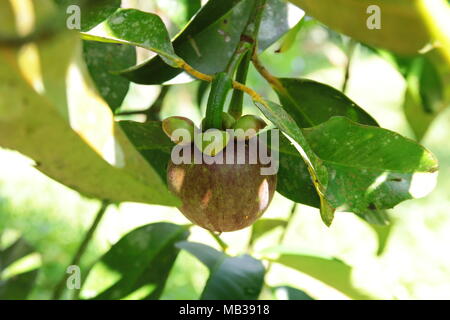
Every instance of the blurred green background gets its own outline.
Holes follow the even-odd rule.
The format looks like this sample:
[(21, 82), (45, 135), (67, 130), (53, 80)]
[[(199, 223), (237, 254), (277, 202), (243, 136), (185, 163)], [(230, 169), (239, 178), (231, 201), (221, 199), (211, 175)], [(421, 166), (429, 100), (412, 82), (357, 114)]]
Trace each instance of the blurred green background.
[[(377, 256), (377, 239), (373, 230), (363, 221), (351, 213), (337, 213), (332, 225), (329, 229), (322, 223), (318, 210), (300, 204), (283, 240), (285, 245), (324, 253), (341, 259), (353, 267), (353, 280), (356, 286), (375, 299), (450, 299), (450, 216), (450, 150), (448, 140), (450, 133), (450, 111), (448, 107), (433, 123), (422, 143), (436, 155), (440, 164), (438, 183), (434, 191), (424, 199), (406, 201), (390, 211), (393, 223), (386, 248), (381, 256)], [(13, 151), (0, 149), (0, 231), (3, 235), (2, 241), (7, 242), (20, 234), (35, 247), (41, 258), (33, 256), (16, 268), (28, 268), (37, 264), (42, 266), (30, 298), (47, 299), (64, 272), (100, 205), (99, 201), (85, 198), (64, 186), (48, 178), (32, 167), (32, 161)], [(319, 81), (341, 89), (347, 62), (348, 39), (334, 33), (315, 23), (310, 23), (298, 35), (294, 45), (286, 52), (276, 54), (281, 42), (276, 43), (261, 56), (261, 60), (273, 74), (283, 77), (303, 77)], [(376, 119), (381, 126), (412, 138), (413, 134), (405, 118), (402, 107), (406, 85), (404, 79), (391, 64), (361, 45), (357, 45), (351, 64), (347, 95)], [(166, 221), (183, 224), (188, 222), (176, 208), (129, 203), (123, 203), (118, 206), (110, 206), (82, 261), (82, 270), (89, 268), (111, 245), (132, 229), (151, 222)], [(208, 275), (206, 267), (182, 250), (172, 271), (161, 299), (198, 299)], [(347, 299), (342, 294), (309, 277), (291, 269), (274, 264), (266, 279), (269, 285), (290, 285), (303, 290), (316, 299)], [(173, 86), (164, 102), (161, 118), (174, 115), (188, 116), (198, 124), (204, 112), (206, 100), (198, 107), (195, 94), (200, 83), (196, 81)], [(158, 94), (159, 86), (132, 85), (122, 110), (133, 110), (147, 107)], [(182, 24), (183, 9), (176, 10), (175, 1), (156, 1), (149, 10), (159, 9), (158, 13), (167, 15), (167, 22), (173, 35)], [(229, 244), (231, 255), (246, 252), (250, 228), (222, 235), (222, 239)], [(264, 217), (287, 217), (293, 203), (278, 193)], [(277, 100), (265, 81), (251, 68), (248, 84), (263, 95)], [(260, 252), (276, 243), (282, 230), (276, 229), (257, 241), (253, 253), (257, 258)], [(189, 239), (218, 247), (211, 234), (195, 226)], [(101, 290), (102, 283), (88, 283), (83, 296), (90, 296)], [(250, 101), (246, 100), (244, 113), (259, 113)], [(293, 22), (300, 15), (299, 10), (291, 8)], [(261, 293), (261, 298), (276, 298), (266, 290)], [(106, 270), (101, 277), (109, 277)], [(134, 120), (143, 120), (136, 116)]]

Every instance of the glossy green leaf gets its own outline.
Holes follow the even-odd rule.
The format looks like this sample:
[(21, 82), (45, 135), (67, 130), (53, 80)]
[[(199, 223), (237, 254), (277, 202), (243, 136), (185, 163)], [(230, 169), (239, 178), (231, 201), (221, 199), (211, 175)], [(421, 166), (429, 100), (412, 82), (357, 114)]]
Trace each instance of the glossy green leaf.
[[(396, 52), (402, 54), (411, 55), (415, 54), (427, 44), (430, 40), (427, 28), (416, 6), (416, 1), (406, 0), (392, 0), (388, 1), (382, 0), (289, 0), (304, 10), (306, 14), (314, 17), (332, 29), (338, 32), (343, 33), (355, 39), (373, 46), (382, 47)], [(368, 29), (368, 23), (375, 12), (367, 10), (371, 6), (377, 6), (380, 12), (381, 24), (379, 29)], [(329, 9), (333, 6), (333, 10)]]
[(293, 287), (289, 286), (279, 286), (272, 288), (272, 289), (274, 293), (278, 300), (316, 300), (303, 291)]
[(310, 127), (317, 125), (326, 121), (333, 116), (344, 116), (356, 122), (369, 125), (378, 126), (377, 122), (367, 113), (344, 94), (338, 90), (332, 87), (312, 80), (304, 79), (281, 78), (280, 81), (283, 86), (283, 90), (276, 91), (283, 107), (294, 119), (301, 128)]
[[(326, 168), (329, 175), (327, 188), (324, 194), (330, 205), (340, 211), (350, 211), (357, 214), (370, 223), (385, 224), (387, 219), (382, 209), (391, 208), (405, 200), (424, 196), (432, 190), (436, 181), (437, 161), (431, 153), (418, 144), (395, 133), (381, 128), (357, 124), (343, 117), (335, 117), (319, 126), (303, 130), (306, 139), (314, 152)], [(280, 138), (280, 167), (277, 191), (294, 201), (320, 208), (320, 199), (315, 191), (307, 168), (301, 156), (289, 142)]]
[[(214, 74), (224, 70), (239, 41), (248, 19), (254, 0), (243, 0), (231, 1), (209, 0), (184, 29), (174, 38), (173, 45), (177, 54), (195, 68), (203, 73)], [(261, 24), (261, 30), (259, 40), (259, 48), (262, 50), (268, 47), (288, 30), (286, 4), (280, 0), (268, 0)], [(133, 82), (144, 84), (158, 84), (170, 80), (183, 70), (172, 69), (164, 64), (159, 58), (153, 58), (137, 66), (124, 71), (123, 75)]]
[(8, 267), (9, 267), (23, 258), (35, 252), (34, 248), (22, 237), (21, 237), (6, 248), (2, 248), (0, 240), (0, 300), (21, 300), (26, 299), (34, 287), (38, 273), (38, 269), (34, 268), (8, 276)]
[(288, 224), (285, 220), (279, 219), (258, 219), (252, 226), (252, 231), (250, 239), (250, 245), (254, 243), (257, 239), (261, 237), (265, 234), (273, 230), (278, 227), (284, 227)]
[(264, 101), (264, 103), (259, 102), (255, 102), (256, 105), (266, 117), (268, 119), (283, 132), (301, 156), (303, 161), (306, 165), (308, 171), (316, 189), (320, 197), (320, 206), (322, 219), (326, 225), (330, 225), (331, 223), (333, 210), (326, 199), (322, 196), (326, 189), (328, 182), (328, 174), (327, 169), (311, 148), (305, 137), (293, 118), (279, 105), (270, 101)]
[[(71, 5), (75, 5), (79, 7), (81, 16), (80, 18), (81, 26), (81, 31), (87, 31), (91, 29), (99, 24), (105, 20), (121, 7), (121, 0), (94, 0), (96, 1), (88, 0), (54, 0), (65, 12)], [(72, 15), (75, 12), (69, 11)]]
[[(332, 87), (312, 80), (302, 79), (280, 78), (280, 82), (283, 86), (283, 90), (278, 90), (277, 93), (284, 108), (295, 121), (299, 127), (311, 127), (324, 122), (334, 116), (345, 116), (357, 122), (370, 125), (379, 125), (372, 117), (340, 91)], [(320, 200), (309, 176), (309, 173), (299, 154), (285, 137), (280, 137), (279, 149), (280, 155), (280, 165), (278, 175), (277, 191), (293, 201), (320, 208)], [(328, 216), (329, 221), (333, 216)]]
[[(221, 1), (214, 0), (208, 2), (198, 13), (174, 40), (173, 43), (176, 53), (188, 63), (196, 69), (204, 73), (213, 74), (224, 70), (240, 39), (240, 36), (245, 27), (251, 7), (251, 1), (243, 0), (235, 2), (231, 1)], [(126, 70), (121, 74), (133, 82), (143, 84), (157, 84), (162, 83), (171, 79), (183, 71), (171, 68), (164, 64), (160, 58), (156, 57), (148, 60), (139, 65)], [(231, 10), (235, 4), (235, 9)]]
[(288, 19), (288, 10), (286, 2), (283, 0), (268, 0), (264, 9), (259, 32), (258, 37), (258, 48), (260, 52), (267, 48), (274, 43), (283, 35), (289, 30)]
[(436, 181), (437, 161), (430, 152), (415, 142), (389, 130), (355, 123), (343, 117), (335, 117), (316, 127), (304, 130), (305, 135), (311, 147), (327, 168), (329, 175), (329, 180), (325, 195), (332, 206), (341, 210), (348, 210), (362, 215), (375, 210), (390, 208), (405, 200), (426, 195), (433, 189)]
[(116, 276), (117, 280), (104, 290), (97, 295), (94, 299), (122, 299), (130, 296), (134, 293), (140, 291), (139, 295), (141, 299), (158, 299), (162, 292), (171, 269), (178, 255), (179, 249), (175, 247), (175, 243), (186, 240), (189, 235), (188, 227), (168, 223), (153, 223), (138, 228), (125, 235), (115, 244), (111, 248), (90, 271), (85, 285), (81, 290), (89, 290), (90, 283), (95, 283), (98, 276), (102, 276), (100, 272), (106, 269)]
[[(277, 191), (285, 197), (295, 202), (318, 208), (320, 208), (320, 199), (312, 181), (308, 170), (300, 154), (285, 136), (280, 135), (279, 140), (278, 152), (279, 154), (279, 169), (277, 175)], [(274, 150), (274, 145), (270, 147)]]
[[(50, 177), (74, 189), (87, 196), (114, 201), (130, 201), (168, 205), (178, 205), (178, 200), (167, 189), (163, 181), (150, 166), (149, 167), (137, 152), (127, 149), (127, 141), (122, 138), (123, 133), (116, 127), (115, 134), (119, 142), (116, 146), (127, 161), (123, 168), (115, 167), (106, 162), (80, 135), (73, 131), (69, 124), (51, 102), (46, 98), (40, 95), (26, 83), (22, 76), (11, 52), (5, 49), (0, 52), (0, 93), (3, 98), (0, 101), (0, 146), (16, 150), (28, 156), (36, 161), (36, 168)], [(139, 172), (135, 171), (138, 166)]]
[(166, 181), (166, 174), (167, 165), (170, 159), (171, 150), (175, 144), (169, 139), (162, 129), (161, 122), (157, 121), (147, 121), (146, 123), (142, 123), (131, 121), (120, 121), (119, 124), (133, 145), (138, 150), (157, 172), (163, 181)]
[(141, 11), (134, 9), (121, 9), (108, 18), (105, 24), (105, 28), (109, 31), (105, 34), (83, 34), (83, 39), (104, 42), (129, 44), (150, 50), (158, 54), (165, 62), (171, 66), (176, 67), (176, 63), (174, 61), (178, 58), (175, 54), (166, 28), (162, 20), (158, 15)]
[(135, 48), (131, 46), (120, 44), (103, 43), (92, 41), (83, 41), (83, 56), (90, 74), (96, 86), (99, 93), (105, 100), (108, 104), (113, 112), (119, 109), (129, 89), (130, 83), (127, 79), (115, 74), (114, 71), (120, 70), (133, 65), (136, 63), (136, 55)]
[(279, 247), (280, 248), (269, 249), (264, 251), (265, 254), (273, 253), (277, 253), (279, 257), (270, 260), (299, 271), (310, 276), (339, 291), (353, 299), (366, 299), (370, 298), (353, 285), (351, 276), (352, 268), (344, 262), (338, 259), (331, 257), (322, 255), (318, 255)]
[(203, 244), (188, 242), (180, 242), (176, 246), (189, 252), (207, 266), (210, 272), (209, 278), (204, 288), (200, 299), (205, 300), (252, 300), (257, 299), (262, 288), (264, 280), (265, 269), (261, 261), (255, 259), (248, 255), (244, 255), (235, 257), (231, 257)]

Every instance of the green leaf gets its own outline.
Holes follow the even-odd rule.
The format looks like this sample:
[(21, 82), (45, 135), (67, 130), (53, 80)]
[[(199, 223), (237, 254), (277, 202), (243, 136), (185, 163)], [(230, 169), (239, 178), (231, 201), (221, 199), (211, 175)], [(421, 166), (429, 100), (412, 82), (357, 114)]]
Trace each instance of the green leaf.
[(83, 34), (83, 39), (104, 42), (128, 44), (144, 48), (152, 51), (158, 54), (163, 60), (166, 63), (173, 67), (177, 67), (176, 60), (179, 59), (175, 54), (166, 28), (160, 17), (154, 14), (140, 11), (135, 9), (121, 9), (107, 19), (105, 23), (105, 28), (110, 30), (104, 34)]
[(93, 1), (85, 0), (55, 0), (58, 5), (65, 11), (69, 6), (74, 5), (78, 6), (80, 9), (81, 16), (80, 20), (81, 24), (81, 31), (87, 31), (91, 29), (99, 24), (105, 20), (121, 7), (121, 0), (97, 0)]
[(432, 190), (435, 184), (437, 167), (437, 161), (430, 152), (418, 144), (398, 134), (385, 129), (357, 124), (343, 117), (333, 117), (328, 121), (316, 127), (304, 130), (305, 135), (311, 147), (327, 168), (329, 175), (329, 180), (325, 196), (333, 207), (341, 210), (350, 211), (363, 215), (372, 211), (390, 208), (405, 200), (423, 196)]
[(235, 257), (231, 257), (212, 248), (199, 243), (185, 242), (180, 242), (176, 246), (187, 251), (193, 255), (206, 265), (210, 271), (210, 276), (205, 286), (200, 299), (205, 300), (253, 300), (257, 299), (262, 288), (264, 279), (265, 270), (261, 261), (255, 259), (248, 255), (244, 255)]
[(294, 269), (310, 276), (339, 291), (353, 299), (366, 299), (370, 298), (353, 285), (351, 277), (352, 268), (341, 260), (332, 257), (304, 252), (296, 250), (292, 250), (281, 247), (275, 248), (264, 250), (264, 254), (270, 254), (277, 253), (278, 257), (275, 259), (269, 259), (272, 261)]
[(201, 4), (201, 0), (182, 0), (183, 3), (184, 1), (185, 11), (185, 15), (186, 19), (184, 20), (188, 21), (199, 11), (202, 5)]
[(323, 197), (328, 183), (328, 174), (327, 169), (311, 148), (301, 130), (293, 119), (282, 107), (275, 103), (270, 101), (264, 101), (262, 102), (255, 102), (256, 105), (267, 118), (284, 133), (301, 156), (304, 164), (305, 163), (311, 179), (320, 198), (321, 206), (321, 214), (325, 224), (330, 225), (332, 218), (331, 217), (333, 210)]
[(358, 213), (359, 217), (360, 217), (371, 225), (386, 226), (390, 225), (391, 222), (388, 214), (385, 210), (381, 209), (383, 210), (369, 210), (362, 212)]
[[(224, 71), (228, 62), (240, 40), (241, 35), (246, 25), (254, 0), (241, 0), (233, 1), (209, 0), (184, 29), (177, 35), (173, 41), (175, 52), (188, 63), (196, 69), (204, 73), (211, 74)], [(280, 0), (268, 0), (260, 29), (259, 46), (261, 50), (265, 49), (285, 33), (288, 29), (286, 4)], [(171, 68), (162, 63), (161, 58), (155, 57), (131, 69), (124, 70), (123, 75), (133, 82), (143, 84), (158, 84), (168, 81), (183, 71)]]
[[(176, 205), (180, 202), (167, 189), (163, 181), (135, 150), (128, 148), (129, 143), (119, 128), (115, 128), (113, 142), (119, 155), (123, 157), (125, 163), (120, 167), (114, 167), (105, 161), (87, 142), (86, 138), (73, 131), (69, 124), (48, 98), (40, 95), (22, 78), (21, 71), (14, 58), (7, 50), (0, 50), (0, 93), (3, 98), (0, 101), (0, 146), (16, 150), (35, 160), (37, 169), (52, 178), (74, 189), (87, 196), (114, 201), (129, 201), (160, 204), (165, 205)], [(108, 117), (103, 119), (108, 122)]]
[(285, 220), (277, 219), (259, 219), (254, 223), (252, 227), (252, 231), (250, 239), (250, 245), (254, 243), (257, 239), (261, 237), (265, 234), (273, 230), (278, 227), (284, 227), (288, 224)]
[(90, 283), (95, 283), (97, 279), (105, 269), (116, 275), (117, 280), (104, 290), (97, 295), (94, 299), (123, 299), (137, 292), (139, 293), (139, 298), (146, 299), (158, 299), (164, 288), (165, 284), (179, 251), (174, 244), (187, 239), (189, 232), (187, 227), (168, 223), (153, 223), (138, 228), (125, 235), (115, 244), (111, 248), (94, 266), (91, 270), (84, 286), (82, 290), (89, 290)]
[(68, 92), (70, 92), (67, 87), (67, 82), (61, 79), (65, 80), (70, 66), (74, 59), (75, 55), (78, 51), (77, 45), (79, 44), (77, 33), (64, 30), (45, 40), (35, 43), (38, 49), (40, 69), (42, 77), (43, 86), (45, 89), (45, 95), (58, 110), (61, 115), (67, 120), (69, 120)]
[(288, 12), (287, 3), (283, 0), (268, 0), (264, 9), (259, 32), (258, 37), (258, 49), (260, 52), (267, 48), (274, 43), (283, 35), (289, 30), (288, 19)]
[[(299, 127), (311, 127), (327, 121), (330, 117), (342, 115), (355, 121), (370, 125), (379, 125), (373, 118), (341, 92), (332, 87), (315, 81), (304, 79), (279, 78), (281, 88), (274, 87), (284, 108), (295, 121)], [(312, 206), (321, 208), (321, 214), (324, 221), (328, 226), (332, 222), (334, 209), (318, 196), (309, 176), (309, 172), (293, 146), (283, 137), (281, 136), (279, 150), (281, 155), (278, 177), (277, 191), (291, 200)]]
[[(211, 0), (207, 2), (197, 14), (183, 30), (174, 38), (173, 45), (177, 54), (193, 67), (198, 70), (204, 73), (213, 74), (224, 70), (240, 39), (240, 36), (245, 27), (251, 8), (251, 1), (241, 0), (236, 2), (230, 1)], [(122, 75), (133, 82), (143, 84), (157, 84), (162, 83), (171, 79), (183, 71), (166, 66), (160, 58), (156, 57), (148, 60), (141, 64), (123, 71)], [(231, 10), (235, 5), (235, 9)]]
[(297, 36), (304, 26), (306, 21), (305, 17), (303, 17), (294, 27), (290, 29), (288, 33), (284, 36), (280, 46), (276, 51), (278, 53), (283, 53), (291, 49), (295, 43)]
[(386, 50), (369, 48), (378, 54), (388, 61), (393, 64), (404, 77), (407, 83), (403, 105), (404, 112), (409, 124), (415, 135), (417, 141), (421, 141), (424, 137), (432, 123), (445, 108), (450, 105), (450, 71), (450, 67), (446, 65), (441, 56), (434, 50), (419, 56), (409, 57), (405, 57)]
[[(0, 300), (21, 300), (26, 299), (35, 286), (35, 282), (38, 274), (38, 270), (35, 266), (31, 270), (17, 271), (11, 272), (10, 270), (14, 268), (14, 263), (20, 263), (21, 259), (26, 257), (35, 252), (34, 248), (22, 237), (19, 238), (5, 249), (0, 246)], [(8, 275), (9, 273), (13, 275)]]
[(289, 286), (278, 286), (273, 288), (272, 289), (272, 290), (277, 298), (279, 299), (277, 300), (316, 300), (303, 291), (293, 287)]
[(294, 201), (322, 208), (322, 218), (329, 223), (331, 217), (326, 210), (330, 206), (340, 211), (350, 211), (357, 214), (368, 222), (382, 224), (387, 220), (382, 210), (390, 208), (405, 200), (424, 196), (432, 190), (436, 182), (437, 161), (431, 153), (418, 144), (395, 133), (381, 128), (357, 124), (344, 117), (334, 117), (319, 126), (303, 130), (305, 139), (316, 157), (318, 162), (326, 168), (328, 175), (328, 183), (324, 192), (324, 197), (328, 201), (328, 205), (321, 204), (308, 173), (308, 169), (300, 154), (296, 153), (294, 146), (290, 146), (285, 139), (280, 138), (280, 170), (277, 191)]
[[(400, 54), (410, 55), (415, 54), (427, 44), (430, 40), (427, 28), (416, 6), (416, 2), (409, 0), (393, 0), (389, 1), (379, 0), (293, 0), (289, 0), (304, 10), (307, 15), (314, 17), (334, 30), (338, 32), (343, 33), (355, 39), (373, 46), (382, 47), (396, 52)], [(367, 13), (368, 7), (375, 5), (379, 7), (381, 16), (381, 29), (369, 29), (367, 26), (367, 21), (374, 13)], [(330, 10), (331, 6), (335, 9)]]
[[(308, 170), (300, 154), (287, 138), (280, 134), (279, 141), (279, 146), (278, 150), (279, 154), (279, 169), (277, 175), (277, 191), (285, 197), (295, 202), (318, 208), (320, 208), (320, 199), (312, 181)], [(271, 149), (275, 149), (272, 145)]]
[(383, 225), (371, 223), (369, 223), (370, 228), (373, 230), (376, 236), (378, 244), (377, 250), (376, 252), (377, 256), (381, 256), (385, 250), (386, 247), (390, 236), (392, 232), (393, 224), (391, 223), (387, 225)]
[(198, 80), (199, 84), (197, 88), (196, 95), (197, 108), (198, 107), (200, 111), (201, 108), (203, 99), (206, 93), (210, 87), (210, 83), (205, 81), (199, 81)]
[(161, 121), (148, 121), (145, 123), (140, 123), (132, 121), (120, 121), (119, 124), (133, 145), (143, 156), (157, 172), (163, 181), (166, 181), (167, 170), (167, 165), (170, 159), (171, 151), (175, 144), (169, 139), (162, 129)]
[(99, 93), (105, 100), (108, 104), (113, 112), (120, 108), (124, 99), (128, 92), (130, 84), (128, 80), (118, 75), (113, 72), (122, 69), (123, 69), (136, 63), (136, 55), (135, 48), (131, 46), (120, 44), (115, 44), (103, 43), (92, 41), (83, 41), (83, 56), (90, 74), (96, 86)]
[(1, 1), (0, 4), (0, 38), (8, 38), (15, 37), (17, 36), (16, 23), (16, 17), (14, 13), (12, 5), (10, 1)]
[(282, 106), (295, 120), (300, 128), (311, 127), (323, 123), (333, 116), (344, 116), (356, 122), (369, 125), (378, 126), (377, 122), (367, 113), (344, 94), (338, 90), (332, 87), (312, 80), (304, 79), (281, 78), (280, 81), (283, 86), (283, 90), (276, 90)]
[(411, 61), (406, 75), (407, 83), (407, 89), (405, 93), (403, 108), (407, 119), (418, 141), (422, 140), (432, 122), (447, 106), (450, 102), (445, 98), (443, 81), (440, 74), (434, 64), (426, 57), (419, 57)]

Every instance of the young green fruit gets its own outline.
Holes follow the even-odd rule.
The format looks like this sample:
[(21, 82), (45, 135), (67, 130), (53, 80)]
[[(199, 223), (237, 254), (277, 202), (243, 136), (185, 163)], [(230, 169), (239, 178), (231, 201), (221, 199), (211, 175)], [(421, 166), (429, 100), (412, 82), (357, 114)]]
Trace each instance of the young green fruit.
[[(236, 164), (237, 155), (235, 147), (234, 156), (235, 160), (228, 165), (226, 147), (219, 156), (224, 156), (223, 164), (213, 163), (205, 161), (201, 164), (175, 164), (169, 160), (167, 172), (167, 182), (170, 190), (181, 199), (182, 205), (178, 208), (190, 221), (206, 229), (217, 232), (237, 231), (251, 225), (260, 217), (270, 204), (276, 188), (277, 175), (261, 175), (261, 169), (265, 166), (259, 163), (255, 164)], [(193, 152), (189, 146), (183, 146), (183, 152), (190, 152), (193, 158)], [(246, 144), (244, 153), (247, 160), (249, 157), (249, 148)]]

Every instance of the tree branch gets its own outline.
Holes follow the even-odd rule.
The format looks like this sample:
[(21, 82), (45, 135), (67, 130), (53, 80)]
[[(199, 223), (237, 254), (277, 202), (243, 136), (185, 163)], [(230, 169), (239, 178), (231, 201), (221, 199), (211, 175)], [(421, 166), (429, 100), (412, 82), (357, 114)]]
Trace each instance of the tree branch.
[[(86, 250), (98, 226), (106, 211), (106, 210), (110, 203), (109, 201), (102, 201), (101, 206), (99, 209), (91, 226), (85, 235), (79, 247), (71, 261), (70, 265), (79, 265), (82, 257)], [(66, 273), (64, 275), (58, 283), (55, 288), (52, 297), (52, 299), (56, 300), (60, 299), (65, 287), (68, 276)]]

